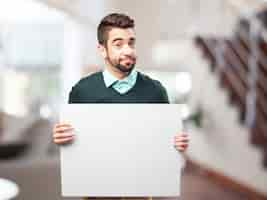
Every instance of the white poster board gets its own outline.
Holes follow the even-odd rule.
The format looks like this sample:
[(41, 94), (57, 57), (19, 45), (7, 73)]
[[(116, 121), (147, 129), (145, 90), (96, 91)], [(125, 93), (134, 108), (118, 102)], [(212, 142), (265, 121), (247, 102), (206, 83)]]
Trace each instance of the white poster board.
[(180, 132), (182, 127), (180, 116), (180, 108), (179, 104), (70, 104), (64, 106), (61, 113), (61, 121), (69, 122), (76, 130), (76, 137), (74, 142), (60, 147), (62, 195), (68, 197), (82, 197), (86, 196), (91, 197), (141, 197), (152, 196), (156, 197), (179, 196), (180, 192), (180, 183), (182, 159), (181, 156), (174, 146), (174, 136)]

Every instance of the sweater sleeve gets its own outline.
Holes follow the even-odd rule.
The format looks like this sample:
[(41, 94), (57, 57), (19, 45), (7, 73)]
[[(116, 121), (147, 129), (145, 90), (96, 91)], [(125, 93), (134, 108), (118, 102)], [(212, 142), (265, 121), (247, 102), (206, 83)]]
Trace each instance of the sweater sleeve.
[(166, 90), (162, 85), (161, 90), (161, 95), (162, 103), (170, 103), (169, 100), (168, 95)]
[(72, 87), (72, 89), (69, 94), (68, 104), (69, 103), (70, 104), (74, 103), (78, 103), (80, 98), (78, 93), (78, 89), (76, 87)]
[(163, 85), (158, 81), (155, 82), (157, 83), (159, 90), (159, 95), (160, 103), (170, 103), (169, 100), (168, 96), (167, 91)]

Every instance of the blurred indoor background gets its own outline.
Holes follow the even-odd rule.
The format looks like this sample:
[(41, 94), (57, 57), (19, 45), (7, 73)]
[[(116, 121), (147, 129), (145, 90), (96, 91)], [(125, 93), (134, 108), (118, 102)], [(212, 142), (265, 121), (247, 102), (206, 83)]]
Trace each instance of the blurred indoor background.
[(260, 200), (267, 199), (267, 0), (148, 0), (144, 1), (112, 0), (1, 0), (0, 9), (0, 200), (10, 199), (27, 200), (55, 200), (64, 199), (60, 194), (59, 148), (52, 143), (52, 127), (58, 119), (61, 104), (66, 103), (70, 89), (80, 78), (103, 68), (104, 64), (97, 52), (96, 28), (101, 18), (111, 12), (125, 13), (135, 18), (136, 26), (138, 60), (137, 69), (161, 81), (166, 88), (171, 102), (183, 104), (182, 115), (186, 129), (190, 134), (190, 147), (185, 155), (187, 161), (184, 169), (180, 199), (193, 200), (245, 200)]

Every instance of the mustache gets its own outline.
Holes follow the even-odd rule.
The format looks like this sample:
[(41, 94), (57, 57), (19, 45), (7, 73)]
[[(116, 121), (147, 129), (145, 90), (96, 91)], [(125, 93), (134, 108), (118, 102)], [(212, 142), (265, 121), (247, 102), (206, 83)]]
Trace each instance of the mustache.
[(135, 57), (137, 56), (125, 56), (124, 58), (120, 58), (119, 61), (126, 60), (126, 59), (130, 59), (134, 61), (135, 62), (137, 58)]

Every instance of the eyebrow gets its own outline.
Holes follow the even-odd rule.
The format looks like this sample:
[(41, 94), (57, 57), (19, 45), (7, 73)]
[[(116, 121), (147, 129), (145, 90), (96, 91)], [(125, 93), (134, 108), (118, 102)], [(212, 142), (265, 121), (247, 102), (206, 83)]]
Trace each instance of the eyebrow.
[[(116, 38), (111, 42), (113, 43), (117, 41), (121, 41), (125, 39), (122, 38)], [(133, 41), (137, 40), (133, 37), (132, 37), (128, 40)]]
[(124, 39), (122, 38), (116, 38), (111, 42), (113, 43), (117, 41), (122, 41)]

